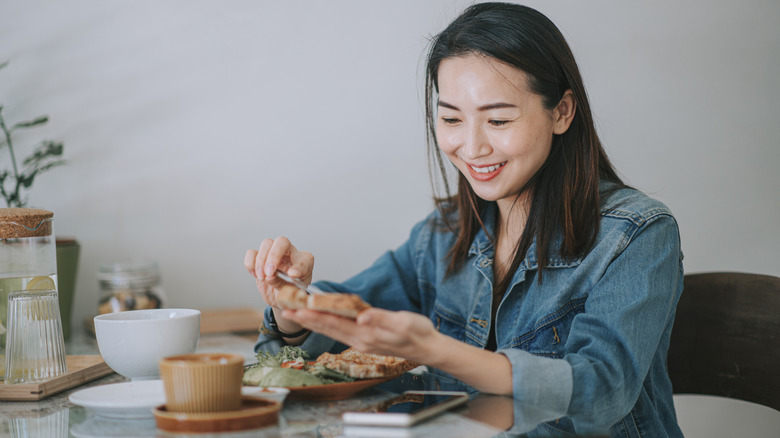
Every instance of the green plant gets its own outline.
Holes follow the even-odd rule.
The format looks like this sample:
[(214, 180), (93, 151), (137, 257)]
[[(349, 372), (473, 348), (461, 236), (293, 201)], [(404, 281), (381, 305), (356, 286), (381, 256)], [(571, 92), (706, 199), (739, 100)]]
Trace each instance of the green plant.
[[(23, 159), (21, 169), (17, 162), (12, 136), (17, 129), (26, 129), (42, 125), (48, 122), (48, 116), (41, 116), (29, 121), (15, 123), (9, 126), (2, 113), (4, 107), (0, 104), (0, 127), (5, 138), (0, 140), (0, 148), (7, 146), (10, 155), (11, 169), (0, 170), (0, 194), (5, 200), (8, 207), (25, 207), (28, 201), (22, 195), (22, 190), (30, 189), (36, 176), (45, 171), (65, 163), (62, 158), (64, 146), (62, 142), (45, 140), (36, 146), (32, 153)], [(7, 66), (8, 62), (0, 63), (0, 69)]]

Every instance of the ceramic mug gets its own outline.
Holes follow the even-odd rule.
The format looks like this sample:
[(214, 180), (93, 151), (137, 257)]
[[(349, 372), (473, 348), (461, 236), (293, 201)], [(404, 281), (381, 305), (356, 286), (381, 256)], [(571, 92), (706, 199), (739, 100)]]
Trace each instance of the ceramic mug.
[(163, 383), (166, 401), (166, 409), (171, 412), (197, 413), (230, 411), (237, 410), (241, 407), (241, 383), (243, 375), (244, 357), (239, 355), (216, 353), (200, 353), (174, 356), (164, 358), (159, 362), (160, 373)]

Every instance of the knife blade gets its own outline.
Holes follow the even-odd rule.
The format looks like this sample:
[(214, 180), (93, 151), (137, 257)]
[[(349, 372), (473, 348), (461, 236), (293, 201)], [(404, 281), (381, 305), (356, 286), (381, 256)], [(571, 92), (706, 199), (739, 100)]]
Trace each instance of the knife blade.
[(281, 271), (276, 271), (275, 275), (284, 281), (293, 285), (305, 291), (310, 294), (324, 294), (325, 292), (316, 287), (312, 285), (308, 285), (300, 279), (291, 277), (285, 273)]

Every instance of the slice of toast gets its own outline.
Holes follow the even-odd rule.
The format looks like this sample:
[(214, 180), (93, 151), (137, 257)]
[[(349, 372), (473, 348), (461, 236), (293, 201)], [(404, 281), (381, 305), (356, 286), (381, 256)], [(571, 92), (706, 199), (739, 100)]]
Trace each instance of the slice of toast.
[(308, 295), (305, 291), (289, 284), (286, 284), (278, 288), (278, 293), (276, 297), (278, 306), (283, 309), (299, 309), (306, 308)]
[(278, 292), (276, 299), (279, 307), (283, 309), (301, 309), (306, 308), (323, 312), (331, 313), (350, 318), (355, 319), (359, 313), (371, 307), (359, 296), (355, 294), (326, 292), (310, 295), (306, 291), (291, 284), (285, 284), (277, 288)]
[(357, 379), (379, 378), (386, 377), (397, 376), (420, 365), (400, 357), (377, 354), (359, 352), (350, 348), (339, 354), (323, 353), (317, 359), (315, 363)]
[(325, 293), (321, 294), (312, 294), (308, 296), (307, 303), (307, 308), (314, 310), (336, 314), (350, 318), (355, 319), (359, 313), (371, 307), (371, 306), (364, 302), (360, 296), (354, 294), (338, 293)]

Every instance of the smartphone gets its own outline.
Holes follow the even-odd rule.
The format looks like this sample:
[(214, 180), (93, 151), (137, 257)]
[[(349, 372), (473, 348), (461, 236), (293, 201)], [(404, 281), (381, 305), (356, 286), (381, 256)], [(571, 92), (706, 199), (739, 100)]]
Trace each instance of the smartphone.
[(469, 397), (466, 392), (454, 391), (406, 391), (404, 393), (359, 411), (342, 413), (342, 421), (348, 425), (405, 426), (411, 426), (468, 401)]

